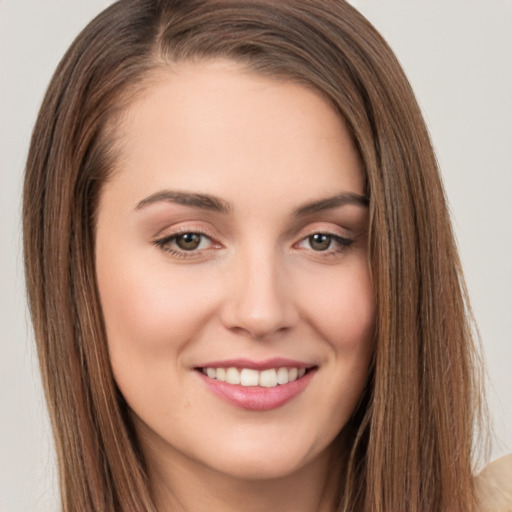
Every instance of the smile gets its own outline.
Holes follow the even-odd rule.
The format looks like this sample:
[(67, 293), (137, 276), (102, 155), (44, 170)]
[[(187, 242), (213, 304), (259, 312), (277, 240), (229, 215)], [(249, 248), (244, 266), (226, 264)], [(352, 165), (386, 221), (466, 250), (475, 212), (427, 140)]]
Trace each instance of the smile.
[(200, 370), (211, 379), (215, 379), (219, 381), (234, 385), (239, 385), (247, 387), (254, 386), (269, 388), (287, 384), (303, 377), (308, 369), (304, 368), (286, 368), (286, 367), (266, 369), (261, 371), (249, 368), (241, 368), (231, 367), (227, 368), (221, 367), (216, 368), (208, 367)]
[(274, 360), (272, 366), (270, 362), (262, 364), (238, 361), (214, 363), (196, 368), (198, 375), (210, 391), (230, 404), (240, 408), (252, 411), (265, 411), (275, 409), (283, 406), (302, 393), (308, 386), (319, 368), (314, 365), (308, 365), (281, 360)]

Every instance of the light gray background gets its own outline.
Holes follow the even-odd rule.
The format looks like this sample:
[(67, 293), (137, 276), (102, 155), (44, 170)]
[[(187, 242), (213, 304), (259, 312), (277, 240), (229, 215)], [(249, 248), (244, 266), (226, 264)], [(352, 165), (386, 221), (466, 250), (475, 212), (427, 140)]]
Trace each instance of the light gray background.
[[(481, 332), (490, 381), (490, 407), (495, 426), (493, 459), (512, 450), (512, 139), (512, 1), (505, 0), (351, 0), (386, 37), (402, 62), (416, 92), (426, 117), (442, 169), (474, 310)], [(32, 126), (46, 86), (58, 61), (74, 37), (93, 16), (112, 2), (105, 0), (0, 0), (0, 352), (0, 512), (44, 512), (58, 510), (55, 470), (51, 436), (41, 390), (31, 331), (25, 304), (21, 257), (20, 204), (22, 173)]]

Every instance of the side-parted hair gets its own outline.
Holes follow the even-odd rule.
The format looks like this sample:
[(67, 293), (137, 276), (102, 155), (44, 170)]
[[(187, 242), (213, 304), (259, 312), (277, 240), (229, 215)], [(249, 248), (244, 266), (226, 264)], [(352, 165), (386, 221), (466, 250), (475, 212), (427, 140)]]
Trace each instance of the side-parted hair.
[(411, 88), (393, 52), (367, 20), (343, 0), (121, 0), (105, 10), (84, 29), (63, 58), (49, 86), (32, 137), (25, 175), (23, 217), (26, 282), (42, 374), (56, 444), (63, 511), (154, 512), (144, 458), (135, 434), (127, 406), (115, 384), (110, 363), (95, 274), (95, 217), (101, 188), (117, 160), (116, 121), (138, 93), (151, 85), (151, 77), (183, 60), (230, 59), (263, 76), (299, 83), (320, 93), (345, 120), (363, 162), (370, 211), (369, 258), (377, 305), (376, 330), (373, 363), (364, 397), (345, 431), (350, 451), (338, 460), (343, 478), (339, 483), (338, 510), (346, 512), (470, 512), (475, 509), (472, 476), (473, 433), (480, 409), (479, 361), (475, 351), (469, 308), (441, 181), (425, 124)]

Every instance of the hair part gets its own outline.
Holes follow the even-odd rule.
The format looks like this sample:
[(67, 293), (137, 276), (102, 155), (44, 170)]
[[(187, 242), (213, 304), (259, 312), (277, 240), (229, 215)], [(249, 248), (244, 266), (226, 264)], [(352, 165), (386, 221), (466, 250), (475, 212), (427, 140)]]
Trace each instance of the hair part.
[(111, 369), (95, 275), (94, 244), (95, 218), (100, 191), (123, 151), (116, 129), (121, 115), (139, 93), (150, 87), (154, 75), (182, 60), (231, 59), (260, 75), (297, 82), (322, 94), (347, 123), (363, 163), (370, 203), (369, 256), (377, 305), (375, 353), (366, 391), (344, 434), (350, 453), (343, 455), (338, 507), (340, 511), (470, 511), (474, 509), (471, 460), (475, 420), (479, 420), (480, 389), (468, 302), (436, 161), (422, 115), (406, 78), (390, 48), (368, 21), (344, 1), (313, 0), (121, 0), (104, 11), (83, 30), (62, 60), (50, 84), (35, 125), (26, 169), (23, 211), (25, 265), (28, 294), (46, 396), (56, 443), (63, 510), (123, 511), (134, 510), (154, 511), (146, 465), (130, 419), (128, 407), (116, 386)]

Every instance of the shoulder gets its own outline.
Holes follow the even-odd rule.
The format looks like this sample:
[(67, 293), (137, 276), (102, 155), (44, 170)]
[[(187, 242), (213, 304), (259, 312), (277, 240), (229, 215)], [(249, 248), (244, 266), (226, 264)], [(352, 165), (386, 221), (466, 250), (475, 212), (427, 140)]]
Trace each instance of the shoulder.
[(512, 512), (512, 453), (494, 461), (485, 468), (475, 479), (475, 488), (480, 512)]

